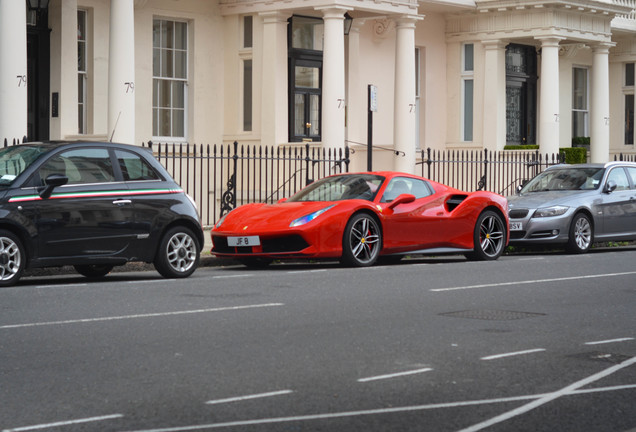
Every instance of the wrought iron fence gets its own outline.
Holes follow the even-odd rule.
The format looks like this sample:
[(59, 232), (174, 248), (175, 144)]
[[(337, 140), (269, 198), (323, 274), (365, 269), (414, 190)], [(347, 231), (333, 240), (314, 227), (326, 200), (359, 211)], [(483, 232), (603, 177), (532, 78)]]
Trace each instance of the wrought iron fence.
[(430, 149), (421, 151), (419, 164), (421, 168), (421, 176), (437, 182), (445, 184), (464, 191), (487, 190), (504, 195), (512, 195), (517, 187), (549, 166), (564, 162), (564, 156), (559, 154), (543, 155), (536, 151), (491, 151), (487, 149), (479, 151), (434, 150)]
[(240, 145), (236, 142), (229, 145), (165, 144), (149, 143), (143, 145), (151, 148), (159, 161), (170, 173), (174, 178), (197, 203), (204, 225), (209, 226), (215, 223), (221, 216), (239, 205), (256, 202), (272, 203), (293, 194), (313, 181), (331, 174), (349, 171), (349, 148), (333, 149), (311, 148), (309, 144), (302, 146), (252, 146)]
[(4, 143), (4, 147), (8, 147), (8, 145), (18, 145), (18, 144), (27, 142), (27, 138), (28, 137), (24, 136), (21, 141), (19, 138), (13, 138), (10, 142), (10, 140), (6, 138), (5, 137), (3, 141)]

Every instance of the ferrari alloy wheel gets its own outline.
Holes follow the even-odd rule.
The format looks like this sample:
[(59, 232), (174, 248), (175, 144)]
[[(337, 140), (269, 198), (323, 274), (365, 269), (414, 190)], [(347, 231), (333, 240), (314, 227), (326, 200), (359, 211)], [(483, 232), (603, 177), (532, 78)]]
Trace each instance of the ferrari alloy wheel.
[(199, 246), (193, 234), (188, 228), (182, 227), (176, 227), (167, 231), (162, 238), (154, 263), (156, 270), (163, 276), (167, 278), (184, 278), (190, 276), (196, 269), (198, 265), (200, 253)]
[(382, 243), (382, 233), (376, 220), (370, 215), (366, 213), (358, 213), (351, 218), (346, 226), (343, 238), (343, 249), (342, 262), (347, 265), (359, 267), (370, 266), (374, 264), (378, 258)]
[(474, 249), (472, 253), (467, 254), (468, 258), (475, 260), (496, 260), (503, 253), (506, 243), (506, 228), (504, 218), (494, 211), (487, 210), (481, 214), (477, 221), (474, 232)]
[(91, 264), (89, 265), (75, 265), (74, 267), (77, 272), (82, 275), (89, 278), (100, 278), (106, 276), (113, 269), (114, 265), (106, 265)]
[(0, 286), (10, 286), (15, 284), (21, 276), (26, 264), (26, 258), (22, 244), (18, 237), (6, 230), (0, 230)]
[(579, 213), (574, 216), (570, 227), (567, 248), (568, 252), (575, 253), (584, 253), (588, 251), (592, 244), (593, 240), (593, 229), (589, 217), (583, 213)]

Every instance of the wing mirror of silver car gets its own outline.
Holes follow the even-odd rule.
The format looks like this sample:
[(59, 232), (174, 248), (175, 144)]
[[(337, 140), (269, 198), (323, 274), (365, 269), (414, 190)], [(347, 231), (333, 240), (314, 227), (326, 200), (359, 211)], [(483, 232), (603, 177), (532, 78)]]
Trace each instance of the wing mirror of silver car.
[(604, 189), (603, 192), (609, 194), (613, 192), (617, 187), (617, 183), (613, 180), (609, 180), (606, 184)]
[(43, 199), (48, 199), (51, 195), (53, 191), (56, 187), (64, 185), (68, 183), (68, 177), (60, 174), (51, 174), (45, 178), (45, 182), (46, 186), (43, 187), (39, 192), (40, 197)]

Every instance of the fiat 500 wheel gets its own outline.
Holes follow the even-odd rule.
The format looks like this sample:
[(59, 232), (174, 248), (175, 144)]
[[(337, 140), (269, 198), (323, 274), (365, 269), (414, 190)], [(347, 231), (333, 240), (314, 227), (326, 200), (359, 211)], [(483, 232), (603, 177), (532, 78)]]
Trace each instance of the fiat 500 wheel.
[(190, 276), (196, 269), (198, 265), (200, 256), (200, 248), (196, 239), (192, 231), (184, 227), (176, 227), (167, 231), (161, 240), (157, 254), (154, 263), (156, 270), (163, 276), (167, 278), (184, 278)]
[(19, 238), (11, 232), (4, 230), (0, 230), (0, 286), (10, 286), (15, 284), (20, 278), (26, 265), (26, 258), (22, 244)]
[(359, 267), (370, 266), (374, 264), (378, 258), (382, 244), (382, 234), (377, 222), (371, 215), (364, 213), (360, 213), (353, 216), (348, 222), (344, 232), (343, 241), (343, 249), (342, 262), (347, 265)]
[(475, 260), (495, 260), (499, 258), (503, 252), (506, 244), (506, 232), (505, 221), (503, 217), (494, 211), (487, 210), (480, 215), (475, 226), (474, 233), (474, 249), (472, 253), (467, 254), (467, 258)]
[(588, 216), (583, 213), (579, 213), (574, 216), (570, 227), (567, 248), (568, 252), (580, 254), (588, 251), (592, 244), (593, 240), (593, 230), (591, 222)]
[(100, 278), (106, 276), (113, 269), (114, 265), (107, 265), (91, 264), (89, 265), (75, 265), (74, 267), (77, 272), (82, 275), (89, 278)]

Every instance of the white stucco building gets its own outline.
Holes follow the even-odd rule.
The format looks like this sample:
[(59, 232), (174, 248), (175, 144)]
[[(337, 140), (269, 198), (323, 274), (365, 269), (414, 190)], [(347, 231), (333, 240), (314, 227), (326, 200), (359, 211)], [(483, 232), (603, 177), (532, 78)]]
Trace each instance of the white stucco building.
[(590, 160), (605, 161), (617, 153), (634, 153), (634, 93), (636, 54), (636, 0), (554, 0), (540, 3), (533, 0), (272, 0), (0, 0), (0, 138), (112, 140), (140, 144), (147, 141), (221, 144), (237, 140), (246, 144), (281, 145), (307, 142), (328, 148), (342, 148), (346, 143), (355, 150), (352, 169), (366, 170), (368, 131), (368, 86), (377, 88), (373, 118), (374, 169), (413, 171), (421, 149), (503, 149), (506, 144), (538, 144), (545, 154), (571, 145), (573, 137), (590, 137)]

